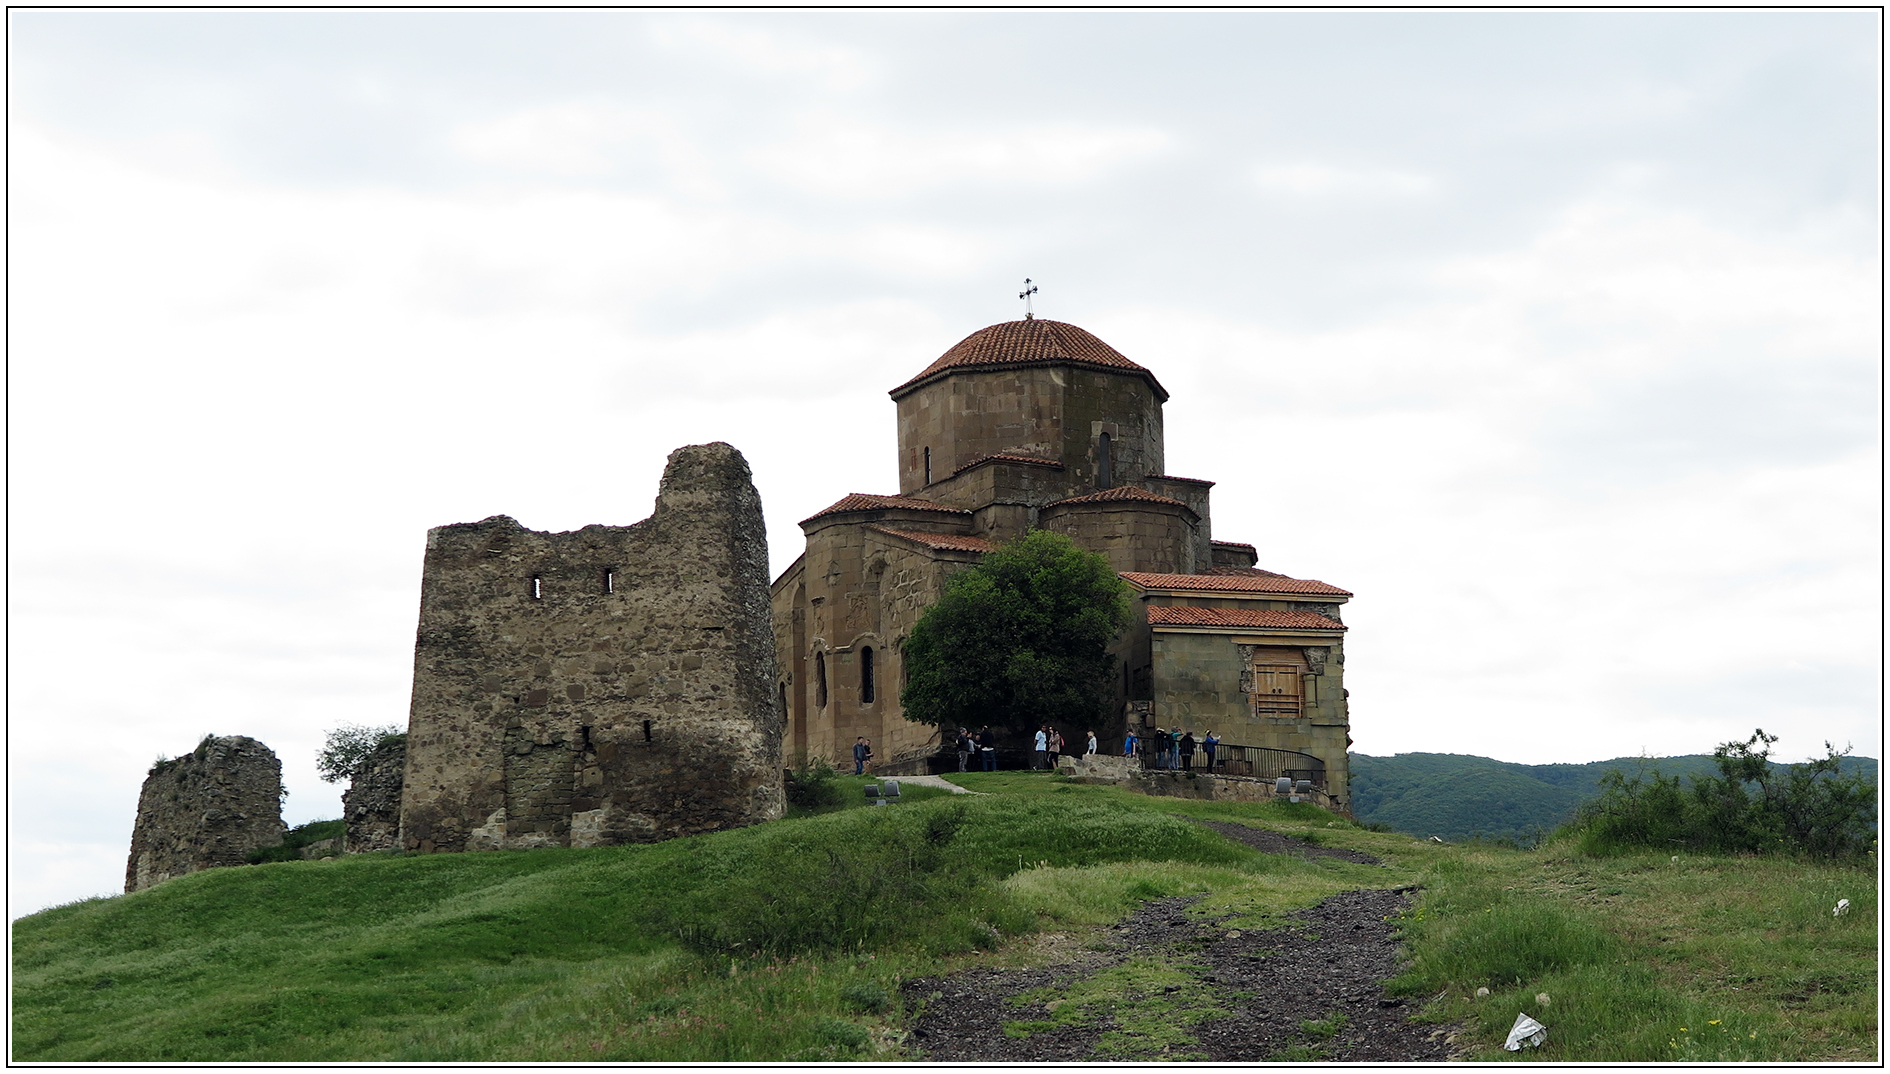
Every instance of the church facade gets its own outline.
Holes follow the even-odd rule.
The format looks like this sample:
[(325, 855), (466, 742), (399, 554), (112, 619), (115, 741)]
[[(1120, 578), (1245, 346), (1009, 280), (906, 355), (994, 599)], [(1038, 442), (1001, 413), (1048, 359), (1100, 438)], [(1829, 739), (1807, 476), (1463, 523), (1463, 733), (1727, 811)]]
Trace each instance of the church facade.
[(780, 693), (788, 718), (783, 751), (789, 758), (820, 757), (845, 764), (857, 736), (870, 739), (880, 771), (919, 770), (941, 747), (939, 730), (902, 718), (903, 640), (952, 574), (1033, 528), (1054, 531), (1107, 558), (1135, 593), (1135, 623), (1113, 646), (1121, 674), (1113, 704), (1093, 730), (1118, 753), (1126, 729), (1179, 728), (1241, 746), (1248, 774), (1307, 770), (1340, 805), (1348, 804), (1342, 606), (1352, 594), (1335, 586), (1259, 569), (1254, 546), (1212, 539), (1209, 481), (1168, 475), (1164, 462), (1163, 407), (1169, 397), (1153, 373), (1078, 326), (1029, 317), (976, 331), (890, 393), (897, 410), (898, 493), (850, 494), (802, 522), (807, 549), (770, 587)]

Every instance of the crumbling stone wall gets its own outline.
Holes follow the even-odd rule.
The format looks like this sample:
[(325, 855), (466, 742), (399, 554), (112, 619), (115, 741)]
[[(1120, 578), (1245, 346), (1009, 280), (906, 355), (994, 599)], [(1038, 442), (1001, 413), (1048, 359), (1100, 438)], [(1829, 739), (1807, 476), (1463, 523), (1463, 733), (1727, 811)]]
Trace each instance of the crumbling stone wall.
[(286, 828), (281, 819), (281, 765), (275, 754), (261, 742), (244, 736), (209, 737), (189, 754), (158, 764), (143, 785), (128, 858), (125, 891), (138, 891), (168, 879), (208, 868), (246, 864), (247, 855), (256, 848), (280, 845)]
[(395, 848), (398, 844), (399, 817), (406, 755), (406, 738), (400, 736), (387, 739), (364, 757), (342, 799), (346, 835), (345, 847), (347, 854)]
[(566, 533), (531, 532), (507, 516), (435, 528), (428, 533), (398, 845), (416, 852), (647, 842), (778, 818), (784, 810), (781, 702), (776, 688), (765, 531), (759, 498), (742, 455), (726, 443), (684, 447), (671, 454), (651, 518), (628, 527), (594, 525)]

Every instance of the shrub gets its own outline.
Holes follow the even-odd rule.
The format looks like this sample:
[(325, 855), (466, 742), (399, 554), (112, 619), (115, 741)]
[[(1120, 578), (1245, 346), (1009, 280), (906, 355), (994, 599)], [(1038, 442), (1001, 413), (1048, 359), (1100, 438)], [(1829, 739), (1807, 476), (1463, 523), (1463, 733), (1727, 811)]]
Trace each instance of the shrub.
[(786, 797), (790, 806), (811, 810), (841, 805), (845, 799), (845, 789), (839, 782), (839, 773), (823, 758), (815, 757), (788, 771), (786, 779)]
[(1678, 776), (1663, 776), (1657, 769), (1628, 775), (1616, 770), (1602, 775), (1600, 796), (1582, 809), (1572, 827), (1584, 852), (1600, 856), (1646, 849), (1728, 853), (1787, 853), (1827, 859), (1862, 858), (1874, 846), (1876, 784), (1863, 775), (1842, 775), (1843, 753), (1826, 744), (1826, 758), (1784, 767), (1770, 761), (1769, 746), (1778, 740), (1759, 729), (1748, 740), (1723, 743), (1713, 752), (1718, 776), (1694, 777), (1686, 789)]
[(247, 858), (249, 864), (300, 860), (302, 849), (314, 843), (345, 835), (345, 822), (337, 819), (311, 822), (286, 830), (281, 844), (273, 847), (259, 848), (251, 851)]

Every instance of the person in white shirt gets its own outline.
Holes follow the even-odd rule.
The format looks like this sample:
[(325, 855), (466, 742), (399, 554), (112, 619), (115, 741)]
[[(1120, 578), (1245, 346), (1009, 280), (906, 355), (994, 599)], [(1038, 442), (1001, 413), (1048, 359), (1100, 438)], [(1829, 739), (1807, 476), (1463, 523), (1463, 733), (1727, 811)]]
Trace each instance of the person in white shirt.
[(1042, 725), (1035, 734), (1033, 749), (1033, 770), (1039, 770), (1044, 767), (1047, 758), (1048, 736), (1048, 725)]
[(1093, 730), (1087, 732), (1087, 742), (1086, 755), (1095, 755), (1098, 750), (1098, 742)]

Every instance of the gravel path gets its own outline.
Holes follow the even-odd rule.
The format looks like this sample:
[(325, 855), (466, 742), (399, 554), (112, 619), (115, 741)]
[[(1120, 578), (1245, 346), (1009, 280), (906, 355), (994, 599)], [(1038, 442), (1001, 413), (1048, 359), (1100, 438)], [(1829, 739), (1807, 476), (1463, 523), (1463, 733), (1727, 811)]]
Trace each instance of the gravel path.
[[(1281, 929), (1237, 931), (1183, 913), (1195, 897), (1153, 899), (1124, 921), (1093, 936), (1092, 948), (1061, 964), (1031, 969), (978, 969), (910, 982), (903, 988), (909, 1004), (923, 1007), (910, 1024), (909, 1044), (922, 1060), (938, 1062), (1023, 1062), (1182, 1058), (1211, 1062), (1302, 1061), (1373, 1062), (1442, 1062), (1453, 1057), (1449, 1028), (1409, 1022), (1415, 1005), (1384, 993), (1383, 982), (1401, 968), (1390, 919), (1407, 905), (1409, 888), (1344, 891), (1292, 916), (1294, 923)], [(1160, 986), (1146, 995), (1124, 994), (1119, 1004), (1168, 1003), (1178, 1016), (1193, 999), (1227, 1009), (1165, 1042), (1141, 1035), (1136, 1018), (1123, 1007), (1096, 1007), (1085, 1024), (1050, 1026), (1057, 1017), (1041, 997), (1058, 996), (1089, 977), (1137, 959), (1165, 961), (1184, 983)], [(1273, 833), (1218, 823), (1214, 828), (1263, 850), (1377, 862), (1368, 855), (1313, 846)], [(1024, 1036), (1006, 1036), (1003, 1024), (1035, 1021)], [(1032, 989), (1043, 989), (1027, 1007), (1005, 1002)]]

